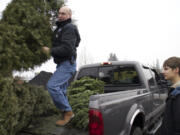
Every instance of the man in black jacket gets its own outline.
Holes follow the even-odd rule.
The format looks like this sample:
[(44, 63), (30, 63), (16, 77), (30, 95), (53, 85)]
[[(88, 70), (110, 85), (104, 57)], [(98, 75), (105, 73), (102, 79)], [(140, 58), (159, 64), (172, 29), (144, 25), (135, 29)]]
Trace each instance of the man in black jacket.
[(43, 47), (44, 52), (50, 52), (53, 57), (54, 61), (57, 65), (57, 69), (56, 70), (50, 79), (47, 84), (47, 88), (53, 100), (55, 105), (63, 112), (64, 116), (62, 120), (58, 120), (55, 125), (63, 126), (69, 122), (74, 116), (74, 114), (70, 105), (69, 104), (66, 94), (68, 85), (68, 81), (76, 71), (76, 46), (77, 48), (80, 42), (80, 36), (78, 30), (76, 26), (72, 24), (71, 19), (71, 9), (66, 6), (64, 6), (60, 8), (58, 17), (59, 19), (60, 20), (56, 22), (57, 27), (53, 35), (51, 52), (48, 47)]
[(161, 129), (161, 135), (180, 135), (180, 58), (176, 57), (171, 57), (164, 62), (163, 67), (164, 68), (163, 72), (165, 79), (170, 80), (173, 85), (171, 86), (168, 97), (166, 101), (166, 109), (165, 109), (163, 121)]

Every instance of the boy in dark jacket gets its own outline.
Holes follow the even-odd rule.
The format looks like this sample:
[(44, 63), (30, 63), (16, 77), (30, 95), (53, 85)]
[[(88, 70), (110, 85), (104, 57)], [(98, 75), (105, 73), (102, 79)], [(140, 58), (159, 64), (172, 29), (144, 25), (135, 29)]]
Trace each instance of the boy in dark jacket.
[(180, 58), (178, 57), (171, 57), (165, 61), (163, 65), (163, 72), (165, 79), (169, 80), (172, 84), (172, 85), (169, 91), (168, 97), (166, 101), (166, 107), (165, 109), (163, 121), (161, 129), (161, 135), (180, 135)]

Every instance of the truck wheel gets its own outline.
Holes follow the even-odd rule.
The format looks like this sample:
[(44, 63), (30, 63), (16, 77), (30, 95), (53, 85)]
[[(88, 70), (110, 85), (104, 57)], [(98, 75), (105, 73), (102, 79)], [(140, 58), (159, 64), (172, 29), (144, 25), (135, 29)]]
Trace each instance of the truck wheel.
[(143, 133), (140, 127), (133, 127), (131, 133), (131, 135), (143, 135)]

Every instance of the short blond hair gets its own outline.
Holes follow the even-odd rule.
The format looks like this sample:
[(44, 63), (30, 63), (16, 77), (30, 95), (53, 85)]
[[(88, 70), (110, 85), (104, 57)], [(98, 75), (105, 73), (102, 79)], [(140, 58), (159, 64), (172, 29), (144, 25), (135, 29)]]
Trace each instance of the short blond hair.
[(66, 10), (70, 17), (71, 19), (72, 15), (72, 11), (68, 6), (64, 5), (61, 5), (63, 6), (59, 9), (64, 8)]

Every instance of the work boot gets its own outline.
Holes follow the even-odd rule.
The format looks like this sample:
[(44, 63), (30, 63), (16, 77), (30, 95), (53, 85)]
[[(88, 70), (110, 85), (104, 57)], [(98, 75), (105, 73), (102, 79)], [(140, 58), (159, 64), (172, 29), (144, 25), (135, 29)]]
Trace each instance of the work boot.
[(58, 120), (56, 123), (57, 126), (64, 126), (65, 125), (75, 116), (73, 112), (72, 111), (68, 111), (64, 113), (64, 119), (62, 120)]

